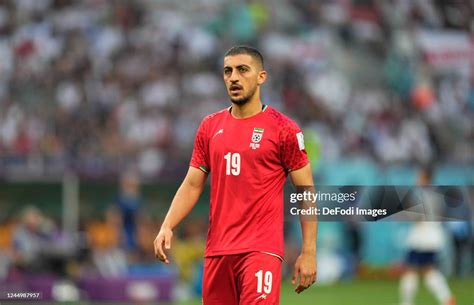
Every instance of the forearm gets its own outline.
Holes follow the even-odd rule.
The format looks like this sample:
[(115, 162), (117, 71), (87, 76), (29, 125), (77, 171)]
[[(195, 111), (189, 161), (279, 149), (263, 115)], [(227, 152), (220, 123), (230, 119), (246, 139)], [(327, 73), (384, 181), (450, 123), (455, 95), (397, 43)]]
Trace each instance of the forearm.
[(187, 216), (198, 201), (199, 197), (203, 190), (203, 186), (193, 186), (188, 183), (185, 180), (178, 190), (173, 199), (171, 205), (162, 225), (162, 228), (166, 228), (173, 229)]
[[(316, 215), (300, 215), (300, 221), (302, 233), (302, 238), (301, 253), (295, 263), (295, 269), (292, 281), (295, 285), (298, 274), (299, 274), (299, 283), (295, 290), (296, 293), (300, 293), (312, 285), (316, 281), (317, 275), (316, 243), (317, 239), (317, 219)], [(311, 200), (306, 200), (300, 203), (300, 207), (304, 209), (311, 209), (316, 207), (314, 202)], [(298, 190), (307, 194), (308, 192), (314, 194), (314, 186), (308, 183), (306, 186), (300, 186)], [(305, 182), (312, 182), (309, 178)]]
[[(309, 254), (316, 254), (317, 225), (317, 215), (301, 215), (300, 219), (302, 234), (302, 245), (301, 250), (302, 254), (308, 253)], [(292, 181), (296, 188), (296, 191), (303, 194), (308, 193), (315, 194), (315, 189), (313, 181), (311, 168), (309, 164), (302, 168), (292, 172), (290, 174)], [(307, 209), (312, 207), (316, 207), (317, 203), (312, 201), (311, 199), (306, 199), (301, 202), (299, 207), (303, 209)], [(309, 198), (315, 198), (313, 196)]]
[(315, 255), (316, 253), (317, 228), (317, 219), (315, 218), (310, 220), (306, 219), (301, 219), (302, 241), (301, 252), (302, 254), (306, 254)]

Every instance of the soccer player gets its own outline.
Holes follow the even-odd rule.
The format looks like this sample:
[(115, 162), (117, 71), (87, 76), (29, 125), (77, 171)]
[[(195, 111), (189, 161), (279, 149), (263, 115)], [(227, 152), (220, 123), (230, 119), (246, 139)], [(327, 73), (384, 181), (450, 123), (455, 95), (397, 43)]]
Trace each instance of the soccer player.
[[(407, 236), (408, 252), (406, 260), (407, 267), (402, 276), (400, 282), (400, 293), (401, 305), (413, 305), (414, 297), (418, 288), (418, 272), (422, 272), (427, 287), (437, 299), (440, 305), (455, 305), (455, 299), (450, 290), (446, 280), (442, 273), (436, 267), (436, 255), (441, 251), (445, 244), (443, 229), (440, 223), (435, 221), (432, 211), (436, 206), (436, 197), (428, 190), (423, 190), (423, 198), (426, 209), (426, 221), (417, 221), (411, 228)], [(422, 186), (426, 186), (430, 185), (432, 177), (432, 167), (425, 167), (421, 169), (418, 178), (418, 185)]]
[[(230, 49), (224, 56), (223, 78), (232, 104), (227, 108), (205, 117), (198, 128), (189, 169), (173, 200), (154, 243), (156, 257), (166, 263), (170, 263), (166, 252), (170, 249), (174, 229), (191, 210), (197, 201), (204, 187), (206, 179), (211, 174), (211, 191), (209, 225), (205, 253), (203, 287), (203, 305), (279, 304), (281, 265), (284, 253), (283, 226), (283, 186), (289, 173), (294, 185), (313, 186), (312, 173), (304, 147), (303, 135), (299, 127), (291, 120), (271, 107), (261, 103), (260, 88), (265, 82), (267, 75), (260, 52), (254, 48), (246, 46), (237, 46)], [(296, 292), (300, 293), (316, 282), (316, 238), (317, 224), (315, 219), (306, 221), (302, 219), (302, 248), (294, 267), (293, 284), (297, 283)]]

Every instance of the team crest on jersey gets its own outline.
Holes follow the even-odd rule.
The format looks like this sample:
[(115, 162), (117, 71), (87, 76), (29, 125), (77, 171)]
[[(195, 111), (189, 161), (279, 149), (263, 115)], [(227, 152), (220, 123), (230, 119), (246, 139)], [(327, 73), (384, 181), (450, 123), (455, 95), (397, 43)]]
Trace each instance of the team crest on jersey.
[(260, 146), (259, 142), (262, 140), (264, 129), (262, 128), (254, 128), (251, 140), (250, 147), (253, 149), (258, 149)]

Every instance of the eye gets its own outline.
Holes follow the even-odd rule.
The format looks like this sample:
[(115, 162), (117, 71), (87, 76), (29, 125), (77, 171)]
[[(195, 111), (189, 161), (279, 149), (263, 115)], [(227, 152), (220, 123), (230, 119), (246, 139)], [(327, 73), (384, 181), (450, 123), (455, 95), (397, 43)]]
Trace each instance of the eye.
[(247, 72), (248, 70), (248, 68), (246, 67), (239, 67), (239, 72)]
[(231, 73), (231, 69), (225, 69), (224, 72), (225, 75), (230, 75)]

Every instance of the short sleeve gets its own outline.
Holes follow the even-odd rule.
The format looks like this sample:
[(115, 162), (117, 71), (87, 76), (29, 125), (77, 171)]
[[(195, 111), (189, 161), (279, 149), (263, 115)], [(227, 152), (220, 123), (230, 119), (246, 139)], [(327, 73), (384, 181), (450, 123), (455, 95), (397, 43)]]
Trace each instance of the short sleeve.
[(193, 151), (190, 163), (190, 166), (201, 169), (203, 172), (208, 173), (210, 172), (209, 151), (209, 145), (207, 127), (207, 122), (206, 117), (201, 123), (197, 131), (194, 143)]
[(287, 171), (296, 170), (304, 166), (309, 163), (306, 151), (305, 152), (304, 137), (302, 131), (296, 123), (290, 120), (289, 120), (282, 124), (280, 131), (280, 155), (282, 164)]

